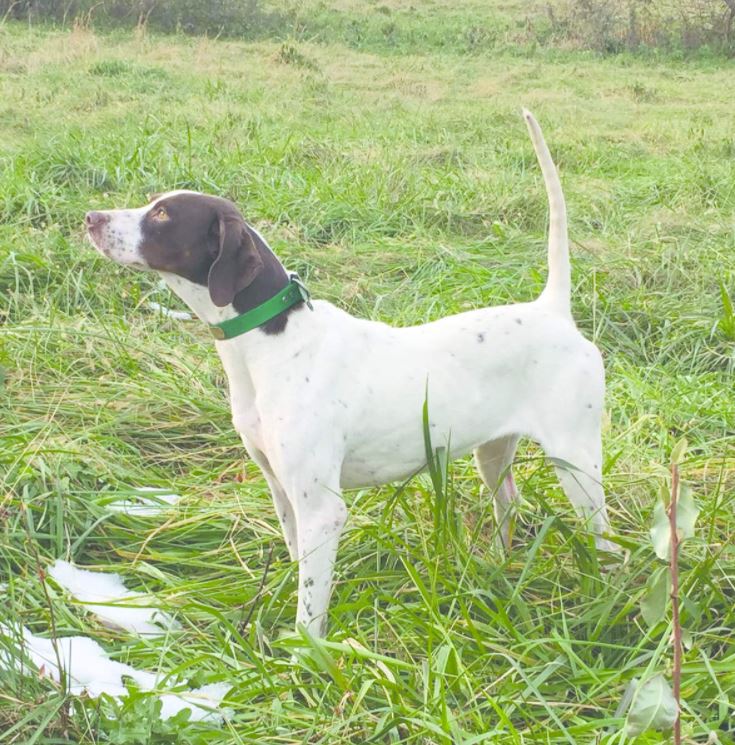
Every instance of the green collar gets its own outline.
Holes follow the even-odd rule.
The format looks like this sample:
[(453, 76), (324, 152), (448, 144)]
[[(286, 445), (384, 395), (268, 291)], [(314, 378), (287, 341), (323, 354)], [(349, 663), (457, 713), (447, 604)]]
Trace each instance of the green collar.
[(299, 302), (305, 302), (309, 308), (313, 310), (308, 291), (296, 274), (291, 274), (289, 284), (272, 297), (253, 309), (235, 317), (216, 324), (210, 325), (210, 332), (217, 340), (224, 340), (236, 337), (261, 326), (292, 306)]

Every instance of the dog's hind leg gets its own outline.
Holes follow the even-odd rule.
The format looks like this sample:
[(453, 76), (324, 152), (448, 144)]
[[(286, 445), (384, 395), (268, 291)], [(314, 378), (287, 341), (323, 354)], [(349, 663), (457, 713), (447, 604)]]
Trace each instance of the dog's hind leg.
[(617, 552), (617, 546), (604, 538), (604, 533), (611, 533), (602, 483), (602, 448), (601, 425), (604, 406), (604, 371), (600, 352), (589, 342), (573, 344), (566, 340), (569, 361), (565, 365), (549, 371), (543, 397), (539, 397), (534, 408), (534, 418), (528, 429), (529, 436), (538, 441), (554, 465), (563, 490), (577, 512), (593, 533), (598, 549)]
[(604, 491), (599, 479), (599, 471), (595, 464), (591, 475), (589, 464), (595, 461), (589, 454), (578, 451), (574, 453), (568, 453), (566, 458), (555, 457), (555, 467), (558, 477), (567, 496), (579, 515), (586, 520), (593, 532), (598, 549), (613, 552), (619, 551), (619, 547), (602, 536), (611, 532), (605, 501)]
[(601, 481), (602, 457), (599, 419), (590, 416), (584, 421), (577, 420), (574, 427), (567, 428), (562, 435), (553, 435), (541, 444), (553, 463), (564, 492), (579, 515), (593, 532), (598, 549), (614, 552), (619, 551), (619, 547), (602, 536), (611, 532), (607, 513), (604, 490)]
[(474, 451), (475, 458), (478, 470), (485, 484), (494, 496), (494, 511), (502, 542), (506, 549), (510, 547), (511, 512), (513, 503), (517, 497), (517, 491), (511, 469), (516, 450), (519, 437), (515, 435), (509, 435), (483, 444)]

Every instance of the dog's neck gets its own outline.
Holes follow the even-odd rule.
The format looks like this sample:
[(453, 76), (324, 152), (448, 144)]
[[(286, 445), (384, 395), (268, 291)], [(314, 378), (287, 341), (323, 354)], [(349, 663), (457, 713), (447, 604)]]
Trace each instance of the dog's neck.
[[(258, 231), (249, 226), (251, 234), (263, 264), (263, 268), (249, 286), (237, 294), (232, 304), (237, 314), (241, 314), (252, 310), (273, 297), (287, 286), (290, 280), (288, 273)], [(291, 312), (301, 307), (303, 302), (282, 312), (258, 329), (267, 334), (277, 334), (284, 330)]]
[[(191, 282), (173, 273), (159, 272), (163, 279), (176, 295), (185, 302), (202, 321), (211, 325), (230, 319), (254, 309), (271, 298), (288, 285), (290, 278), (285, 268), (259, 233), (251, 228), (256, 246), (264, 267), (249, 286), (237, 294), (231, 304), (223, 307), (216, 306), (212, 301), (207, 287)], [(287, 324), (290, 313), (302, 308), (303, 302), (285, 310), (251, 333), (261, 332), (272, 335), (282, 332)]]
[[(273, 377), (271, 366), (263, 363), (263, 359), (273, 361), (275, 355), (291, 355), (294, 341), (299, 344), (300, 334), (289, 334), (288, 322), (292, 312), (298, 311), (304, 307), (304, 303), (299, 303), (286, 310), (262, 326), (228, 340), (215, 340), (215, 346), (228, 379), (231, 399), (238, 401), (238, 408), (248, 413), (254, 404), (259, 369), (268, 379)], [(161, 276), (174, 293), (205, 323), (212, 325), (234, 318), (264, 302), (286, 286), (290, 280), (288, 272), (262, 239), (256, 243), (260, 252), (264, 267), (254, 282), (237, 296), (232, 303), (224, 307), (217, 307), (212, 301), (207, 287), (192, 282), (172, 273), (159, 272)], [(245, 423), (241, 423), (241, 434), (245, 432), (258, 443), (258, 433), (253, 421), (246, 416)], [(271, 340), (278, 340), (277, 345)]]

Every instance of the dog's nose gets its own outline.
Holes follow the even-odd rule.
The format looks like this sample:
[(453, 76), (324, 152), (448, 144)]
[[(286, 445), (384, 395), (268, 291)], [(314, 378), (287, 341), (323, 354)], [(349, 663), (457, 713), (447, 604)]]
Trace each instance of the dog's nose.
[(108, 222), (110, 218), (108, 214), (102, 212), (96, 211), (91, 211), (86, 214), (86, 224), (88, 228), (95, 228), (100, 226)]

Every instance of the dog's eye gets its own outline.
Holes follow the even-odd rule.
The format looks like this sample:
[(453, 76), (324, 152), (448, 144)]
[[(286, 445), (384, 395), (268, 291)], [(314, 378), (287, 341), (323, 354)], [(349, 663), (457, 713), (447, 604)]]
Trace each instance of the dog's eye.
[(161, 206), (159, 207), (153, 212), (152, 217), (156, 220), (167, 220), (169, 216), (165, 208)]

